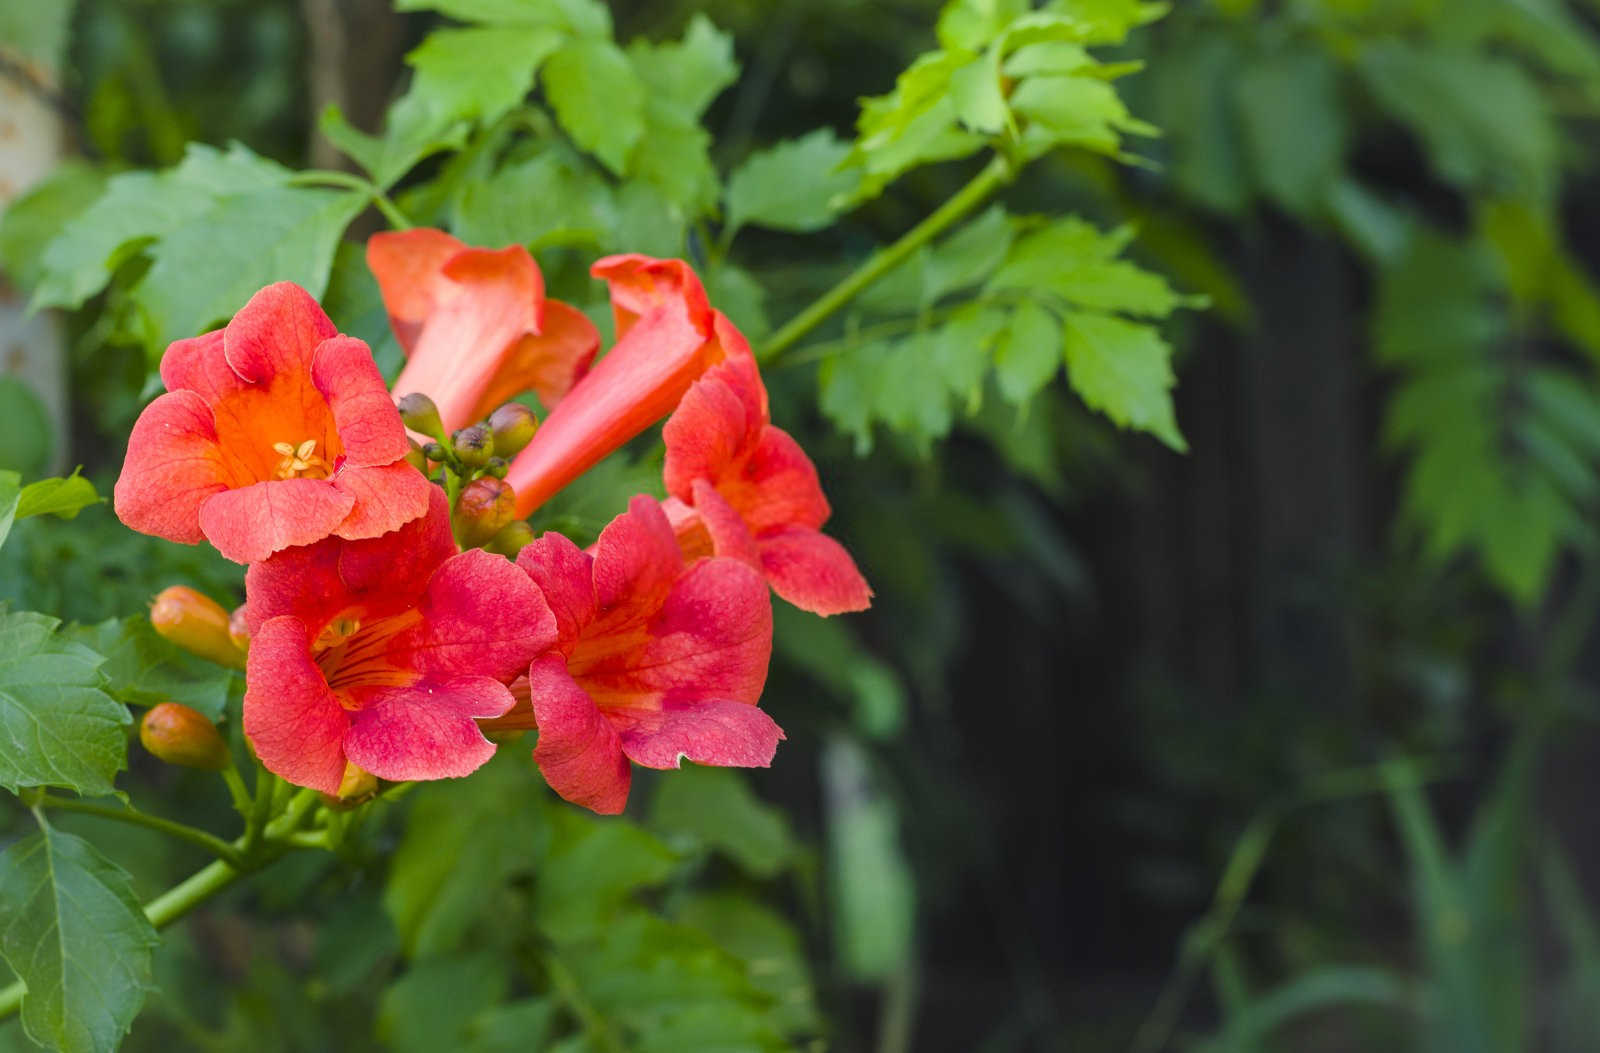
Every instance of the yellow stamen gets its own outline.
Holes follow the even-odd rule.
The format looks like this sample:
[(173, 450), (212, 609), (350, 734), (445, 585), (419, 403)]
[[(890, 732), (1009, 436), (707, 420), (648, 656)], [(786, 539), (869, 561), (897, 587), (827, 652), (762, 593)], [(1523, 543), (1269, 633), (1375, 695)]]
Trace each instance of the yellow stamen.
[(275, 472), (277, 478), (284, 479), (296, 478), (306, 474), (318, 479), (327, 477), (326, 463), (314, 453), (318, 440), (306, 439), (297, 445), (287, 442), (278, 442), (273, 444), (272, 449), (283, 457)]

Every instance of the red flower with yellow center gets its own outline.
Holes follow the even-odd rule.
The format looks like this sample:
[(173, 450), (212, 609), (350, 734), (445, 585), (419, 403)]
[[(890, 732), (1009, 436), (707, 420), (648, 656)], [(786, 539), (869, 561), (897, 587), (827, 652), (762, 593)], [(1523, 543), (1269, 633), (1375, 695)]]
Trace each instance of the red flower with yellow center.
[(799, 608), (824, 616), (868, 608), (873, 593), (845, 548), (819, 531), (831, 512), (813, 463), (790, 435), (770, 423), (767, 396), (752, 355), (735, 355), (706, 373), (687, 393), (663, 429), (665, 445), (664, 480), (670, 497), (664, 507), (688, 556), (713, 553), (746, 561), (761, 571), (778, 595)]
[(764, 684), (772, 645), (771, 606), (764, 583), (753, 569), (733, 559), (701, 559), (686, 567), (671, 528), (655, 499), (640, 495), (602, 533), (590, 555), (559, 534), (548, 533), (523, 548), (516, 563), (536, 582), (556, 620), (557, 639), (528, 669), (532, 716), (540, 732), (534, 756), (551, 787), (564, 798), (607, 815), (623, 811), (631, 783), (630, 762), (653, 768), (677, 768), (682, 759), (720, 766), (768, 766), (783, 732), (757, 705)]
[(556, 626), (547, 604), (526, 574), (502, 557), (479, 550), (458, 552), (450, 530), (448, 504), (441, 490), (431, 487), (428, 514), (378, 538), (350, 541), (330, 538), (311, 546), (291, 548), (250, 567), (246, 579), (246, 619), (251, 633), (243, 727), (264, 766), (293, 783), (336, 794), (349, 764), (386, 780), (415, 780), (465, 776), (479, 767), (495, 752), (476, 721), (502, 715), (515, 704), (507, 684), (556, 641)]
[(435, 228), (374, 234), (367, 246), (368, 265), (377, 279), (395, 334), (409, 358), (393, 389), (398, 396), (420, 391), (433, 399), (447, 432), (486, 418), (496, 407), (526, 391), (534, 391), (547, 409), (555, 406), (585, 373), (598, 348), (599, 336), (594, 326), (576, 307), (545, 297), (542, 274), (525, 248), (516, 245), (499, 250), (473, 248)]
[(313, 543), (331, 535), (349, 539), (372, 538), (421, 516), (427, 506), (429, 483), (404, 460), (409, 442), (366, 344), (339, 334), (312, 297), (288, 281), (261, 289), (224, 329), (171, 344), (163, 358), (160, 373), (168, 391), (146, 407), (134, 427), (113, 496), (117, 515), (132, 529), (184, 543), (210, 542), (229, 560), (252, 563), (286, 547)]

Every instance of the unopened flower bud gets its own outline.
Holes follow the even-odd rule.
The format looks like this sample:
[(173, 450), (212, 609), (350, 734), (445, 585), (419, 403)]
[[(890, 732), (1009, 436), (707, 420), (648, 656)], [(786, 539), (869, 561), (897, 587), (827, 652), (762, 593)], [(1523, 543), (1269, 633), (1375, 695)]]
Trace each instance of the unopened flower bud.
[(230, 766), (231, 758), (227, 747), (214, 725), (196, 710), (175, 702), (166, 702), (154, 706), (146, 712), (140, 723), (140, 739), (145, 749), (164, 762), (180, 766), (219, 771)]
[(509, 468), (508, 462), (502, 457), (496, 456), (490, 458), (484, 469), (485, 474), (502, 479), (506, 476)]
[(484, 476), (473, 481), (462, 489), (453, 516), (456, 537), (464, 547), (477, 547), (492, 538), (511, 522), (515, 513), (515, 496), (512, 488), (502, 481), (491, 476)]
[(154, 600), (149, 617), (158, 634), (191, 653), (221, 665), (236, 668), (244, 668), (244, 655), (233, 642), (229, 629), (230, 619), (228, 612), (213, 600), (187, 586), (176, 585), (163, 590)]
[(246, 618), (246, 605), (240, 605), (230, 614), (228, 627), (230, 638), (235, 646), (241, 652), (247, 654), (250, 643), (250, 635)]
[(495, 410), (487, 421), (493, 435), (495, 452), (505, 457), (512, 457), (523, 449), (533, 437), (539, 423), (530, 409), (519, 403), (508, 403)]
[(485, 550), (511, 558), (515, 558), (522, 548), (534, 539), (533, 528), (524, 520), (514, 520), (505, 526), (482, 546)]
[(444, 428), (435, 403), (426, 395), (419, 393), (410, 393), (400, 398), (397, 404), (402, 420), (408, 429), (442, 440), (444, 436)]
[(428, 459), (422, 446), (412, 438), (409, 442), (409, 448), (404, 459), (424, 475), (428, 473)]
[(471, 467), (480, 467), (485, 466), (495, 451), (494, 438), (488, 428), (481, 424), (462, 429), (454, 433), (452, 440), (457, 456), (464, 465)]
[(431, 442), (422, 447), (423, 454), (429, 461), (436, 462), (442, 462), (446, 460), (448, 455), (444, 446), (437, 442)]

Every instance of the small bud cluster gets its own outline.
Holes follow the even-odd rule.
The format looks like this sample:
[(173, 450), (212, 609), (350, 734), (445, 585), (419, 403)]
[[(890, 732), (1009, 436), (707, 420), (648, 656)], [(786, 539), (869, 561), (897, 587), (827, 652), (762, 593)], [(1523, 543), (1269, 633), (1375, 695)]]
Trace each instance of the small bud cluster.
[(398, 400), (398, 407), (405, 426), (434, 440), (422, 445), (413, 440), (407, 460), (454, 495), (451, 525), (459, 543), (466, 547), (481, 547), (513, 558), (534, 536), (526, 523), (515, 519), (515, 492), (504, 481), (510, 460), (532, 440), (539, 424), (533, 413), (521, 403), (508, 403), (495, 410), (486, 420), (446, 434), (436, 405), (426, 394), (409, 393)]

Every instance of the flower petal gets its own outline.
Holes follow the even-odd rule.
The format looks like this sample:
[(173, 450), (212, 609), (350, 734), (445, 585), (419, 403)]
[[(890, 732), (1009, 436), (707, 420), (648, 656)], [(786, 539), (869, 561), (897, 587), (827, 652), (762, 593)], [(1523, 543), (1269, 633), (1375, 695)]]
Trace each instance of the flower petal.
[(643, 714), (620, 730), (621, 749), (631, 761), (655, 769), (676, 769), (685, 758), (698, 764), (745, 767), (769, 767), (779, 741), (787, 737), (769, 715), (753, 704), (724, 700), (709, 700), (668, 706), (659, 711)]
[(408, 362), (393, 386), (398, 395), (421, 391), (434, 401), (446, 429), (455, 430), (479, 418), (474, 412), (506, 356), (523, 335), (540, 331), (544, 283), (536, 265), (524, 247), (515, 245), (502, 250), (464, 249), (445, 262), (442, 272), (449, 284), (435, 288), (437, 294)]
[(258, 291), (224, 329), (224, 344), (227, 363), (245, 382), (266, 383), (277, 377), (309, 374), (314, 351), (324, 341), (338, 334), (336, 328), (309, 293), (293, 282), (277, 282)]
[(619, 735), (592, 701), (567, 672), (560, 655), (546, 655), (531, 664), (528, 675), (532, 704), (540, 734), (533, 754), (548, 784), (563, 798), (602, 814), (620, 814), (625, 806), (631, 782), (631, 768), (621, 749)]
[[(755, 538), (746, 522), (707, 479), (696, 479), (692, 488), (693, 508), (711, 541), (713, 553), (718, 556), (729, 557), (761, 569), (760, 551)], [(679, 529), (677, 535), (681, 547), (686, 532)]]
[(425, 680), (411, 686), (371, 693), (365, 706), (351, 717), (349, 730), (344, 740), (344, 752), (353, 763), (380, 778), (397, 781), (464, 777), (491, 759), (496, 747), (484, 737), (474, 718), (495, 718), (510, 709), (515, 702), (507, 686), (488, 676), (464, 676), (440, 681)]
[(475, 673), (507, 682), (524, 671), (530, 662), (556, 644), (556, 621), (534, 582), (506, 558), (475, 548), (452, 557), (436, 569), (418, 606), (424, 618), (415, 628), (396, 638), (389, 654), (396, 661), (432, 680)]
[(864, 610), (869, 607), (873, 593), (845, 548), (833, 539), (815, 530), (797, 527), (763, 535), (758, 540), (762, 567), (770, 584), (780, 597), (799, 608), (823, 616)]
[(245, 577), (246, 601), (244, 611), (246, 625), (253, 638), (265, 622), (288, 615), (297, 619), (314, 635), (334, 616), (348, 606), (348, 591), (339, 574), (340, 541), (330, 538), (314, 544), (284, 549), (263, 560), (249, 564)]
[(601, 609), (646, 605), (653, 611), (678, 579), (683, 563), (674, 532), (658, 502), (647, 495), (636, 495), (630, 502), (628, 511), (614, 518), (602, 531), (594, 546), (593, 582), (597, 602)]
[(711, 310), (702, 284), (692, 269), (683, 260), (654, 258), (640, 254), (622, 254), (602, 258), (591, 266), (591, 276), (608, 282), (615, 321), (616, 340), (620, 343), (639, 320), (657, 311), (672, 313), (686, 312), (692, 324), (706, 332), (711, 330)]
[(597, 608), (592, 572), (593, 559), (565, 536), (554, 532), (548, 532), (523, 547), (517, 556), (516, 565), (527, 574), (542, 594), (554, 617), (560, 648), (569, 653), (581, 630), (596, 618)]
[(733, 495), (726, 494), (739, 510), (754, 533), (759, 534), (775, 526), (819, 527), (831, 516), (831, 509), (823, 493), (815, 466), (796, 441), (783, 430), (769, 425), (762, 430), (759, 441), (744, 467), (744, 482)]
[(691, 490), (694, 479), (719, 480), (726, 472), (739, 470), (736, 460), (747, 450), (754, 449), (765, 421), (761, 416), (759, 402), (749, 388), (739, 382), (739, 372), (728, 362), (711, 369), (689, 389), (663, 428), (666, 455), (662, 474), (669, 494), (692, 504)]
[(225, 397), (243, 389), (247, 384), (227, 363), (224, 351), (224, 330), (218, 329), (193, 338), (175, 341), (168, 347), (161, 360), (160, 371), (164, 385), (169, 391), (188, 390), (199, 395), (212, 406)]
[(225, 558), (241, 563), (253, 563), (285, 548), (318, 542), (338, 529), (354, 505), (354, 498), (326, 480), (298, 478), (261, 482), (212, 494), (199, 508), (199, 524), (205, 536)]
[(410, 600), (422, 594), (435, 570), (459, 550), (450, 529), (448, 500), (440, 487), (426, 486), (424, 514), (405, 523), (393, 531), (374, 537), (346, 542), (339, 551), (339, 575), (348, 590), (361, 593), (387, 592)]
[(350, 722), (310, 655), (307, 627), (295, 617), (280, 617), (267, 620), (253, 636), (247, 664), (247, 687), (243, 704), (243, 727), (262, 763), (268, 770), (293, 783), (336, 794), (345, 769), (344, 739)]
[(211, 411), (201, 396), (192, 391), (182, 390), (159, 395), (141, 414), (131, 431), (124, 465), (114, 487), (114, 508), (119, 518), (133, 530), (193, 545), (204, 538), (199, 510), (206, 501), (232, 485), (217, 439)]
[(431, 492), (438, 490), (410, 463), (402, 460), (380, 466), (366, 467), (344, 467), (330, 480), (337, 490), (350, 496), (354, 502), (348, 515), (338, 525), (334, 532), (339, 537), (349, 539), (373, 538), (398, 528), (420, 517), (427, 511)]
[(498, 370), (480, 395), (471, 419), (481, 419), (506, 402), (527, 390), (535, 392), (546, 411), (554, 408), (587, 372), (599, 347), (599, 332), (580, 310), (559, 301), (546, 299), (540, 332), (523, 335), (502, 359)]
[(449, 282), (442, 273), (446, 261), (467, 247), (461, 241), (438, 229), (419, 228), (403, 231), (377, 233), (368, 240), (366, 253), (368, 265), (379, 285), (391, 325), (403, 349), (410, 354), (428, 316), (434, 309)]
[(397, 410), (367, 345), (354, 337), (337, 336), (321, 343), (313, 354), (311, 372), (314, 385), (326, 399), (332, 412), (346, 463), (354, 468), (390, 464), (404, 457), (409, 450), (409, 441)]

